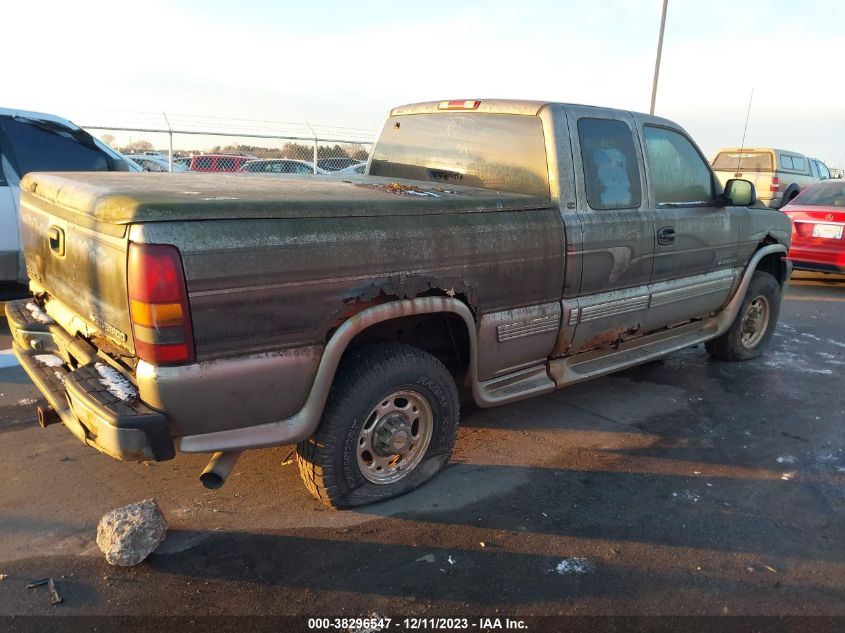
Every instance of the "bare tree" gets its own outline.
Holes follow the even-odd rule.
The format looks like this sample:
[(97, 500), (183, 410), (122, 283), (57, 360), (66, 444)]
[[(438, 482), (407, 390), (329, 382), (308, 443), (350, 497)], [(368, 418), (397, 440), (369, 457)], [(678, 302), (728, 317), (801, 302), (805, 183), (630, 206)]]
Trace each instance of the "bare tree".
[(130, 153), (147, 151), (155, 149), (152, 143), (148, 141), (144, 140), (137, 140), (130, 143), (124, 148), (121, 151), (124, 153)]

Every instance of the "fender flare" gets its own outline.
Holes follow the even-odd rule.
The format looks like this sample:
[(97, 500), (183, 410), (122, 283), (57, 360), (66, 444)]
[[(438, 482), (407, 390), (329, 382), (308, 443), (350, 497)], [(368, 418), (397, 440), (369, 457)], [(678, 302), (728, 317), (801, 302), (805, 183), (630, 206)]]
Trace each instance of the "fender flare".
[(719, 315), (717, 319), (717, 330), (713, 337), (714, 338), (723, 334), (728, 330), (736, 319), (754, 273), (758, 265), (763, 258), (769, 255), (781, 252), (784, 258), (788, 255), (788, 248), (782, 244), (771, 244), (758, 249), (751, 258), (746, 267), (745, 272), (733, 296), (724, 309)]
[(184, 437), (176, 439), (177, 448), (183, 452), (204, 452), (233, 451), (297, 443), (313, 435), (320, 421), (340, 361), (350, 342), (360, 333), (375, 324), (401, 317), (424, 314), (451, 313), (460, 317), (467, 327), (470, 346), (470, 360), (468, 370), (474, 396), (480, 391), (477, 375), (477, 338), (476, 325), (473, 314), (465, 304), (456, 298), (434, 296), (388, 302), (367, 308), (344, 321), (329, 340), (323, 352), (313, 384), (302, 408), (292, 416), (276, 421), (253, 426)]

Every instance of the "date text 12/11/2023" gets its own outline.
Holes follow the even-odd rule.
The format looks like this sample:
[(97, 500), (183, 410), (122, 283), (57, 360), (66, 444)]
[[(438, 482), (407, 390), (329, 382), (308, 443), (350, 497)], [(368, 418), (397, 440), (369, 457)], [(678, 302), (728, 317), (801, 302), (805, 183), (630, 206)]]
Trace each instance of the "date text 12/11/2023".
[(400, 619), (375, 616), (367, 618), (308, 618), (308, 629), (318, 631), (322, 630), (367, 631), (375, 631), (396, 629), (407, 630), (475, 630), (482, 631), (505, 630), (525, 630), (529, 627), (523, 620), (497, 617), (491, 618), (482, 617), (474, 618), (437, 618), (433, 617), (421, 618), (404, 618)]

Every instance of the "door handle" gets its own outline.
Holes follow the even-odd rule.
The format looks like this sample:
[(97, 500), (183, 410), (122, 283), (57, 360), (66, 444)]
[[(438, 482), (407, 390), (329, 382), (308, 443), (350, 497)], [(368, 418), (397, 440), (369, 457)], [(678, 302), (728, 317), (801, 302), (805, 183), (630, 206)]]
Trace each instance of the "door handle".
[(657, 234), (658, 244), (661, 245), (670, 245), (674, 243), (676, 235), (675, 232), (674, 227), (663, 227), (658, 230)]
[(57, 254), (58, 256), (63, 257), (65, 254), (65, 246), (64, 231), (60, 228), (56, 226), (51, 226), (48, 231), (48, 239), (50, 250)]

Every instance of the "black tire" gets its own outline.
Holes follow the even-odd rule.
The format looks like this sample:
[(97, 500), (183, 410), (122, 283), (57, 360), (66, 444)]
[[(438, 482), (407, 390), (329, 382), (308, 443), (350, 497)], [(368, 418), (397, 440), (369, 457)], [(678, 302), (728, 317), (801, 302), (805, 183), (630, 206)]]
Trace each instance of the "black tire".
[(781, 208), (785, 206), (790, 203), (799, 195), (799, 191), (794, 189), (785, 193), (782, 201), (780, 207)]
[[(449, 459), (456, 439), (460, 413), (458, 392), (452, 376), (443, 364), (430, 354), (406, 344), (379, 344), (361, 348), (347, 355), (342, 361), (335, 378), (320, 425), (314, 435), (297, 446), (297, 458), (300, 474), (306, 487), (313, 496), (328, 506), (337, 509), (349, 508), (395, 497), (413, 490), (439, 472)], [(374, 447), (376, 431), (385, 429), (384, 422), (390, 416), (378, 417), (377, 409), (386, 404), (385, 398), (404, 392), (424, 410), (427, 404), (426, 427), (429, 431), (427, 447), (421, 443), (415, 447), (413, 438), (408, 440), (409, 451), (416, 449), (415, 461), (406, 471), (399, 473), (404, 455), (400, 456), (398, 464), (385, 469), (402, 478), (392, 482), (372, 482), (368, 477), (379, 476), (365, 462), (363, 467), (369, 471), (366, 477), (362, 469), (362, 463), (368, 453), (360, 447), (367, 425)], [(418, 424), (418, 434), (424, 422), (409, 420), (417, 414), (408, 412), (409, 424)]]
[[(740, 361), (756, 358), (763, 352), (777, 324), (781, 299), (780, 286), (772, 274), (762, 271), (755, 271), (737, 316), (729, 330), (719, 337), (706, 342), (705, 347), (710, 356), (725, 361)], [(765, 323), (761, 323), (753, 317), (762, 305), (766, 306), (767, 312)]]

